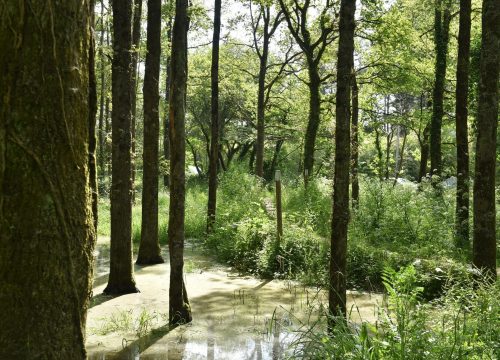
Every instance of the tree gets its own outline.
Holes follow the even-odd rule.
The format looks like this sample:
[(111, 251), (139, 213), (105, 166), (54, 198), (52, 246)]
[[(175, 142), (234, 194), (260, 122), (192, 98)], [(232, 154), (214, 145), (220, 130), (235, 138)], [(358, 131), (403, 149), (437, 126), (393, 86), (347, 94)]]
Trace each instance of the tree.
[(170, 205), (168, 235), (170, 259), (169, 317), (170, 324), (178, 324), (190, 322), (192, 319), (190, 306), (183, 278), (183, 266), (185, 203), (185, 125), (186, 105), (185, 101), (187, 78), (187, 40), (188, 18), (187, 14), (188, 0), (176, 0), (176, 10), (173, 31), (171, 61), (171, 83), (169, 107), (169, 132), (171, 156), (170, 165)]
[[(89, 107), (89, 117), (88, 121), (89, 127), (89, 152), (88, 156), (89, 160), (89, 174), (90, 186), (92, 193), (92, 210), (95, 230), (97, 231), (98, 215), (98, 194), (97, 173), (96, 152), (97, 148), (96, 127), (97, 103), (97, 93), (95, 69), (95, 43), (94, 32), (93, 30), (90, 38), (89, 55), (89, 97), (88, 101)], [(91, 28), (94, 29), (95, 25), (94, 0), (91, 0), (89, 5), (92, 10), (91, 15)]]
[(158, 192), (159, 170), (159, 87), (161, 43), (160, 39), (161, 23), (161, 0), (148, 0), (147, 50), (145, 68), (145, 74), (143, 90), (144, 98), (144, 127), (143, 150), (143, 176), (142, 209), (141, 240), (136, 264), (152, 264), (163, 263), (158, 235)]
[[(170, 55), (171, 49), (172, 26), (173, 18), (173, 7), (174, 3), (173, 0), (169, 0), (167, 3), (167, 13), (166, 34), (167, 40), (166, 59), (165, 74), (166, 72), (165, 89), (165, 98), (167, 105), (169, 101), (170, 95), (171, 71), (171, 64), (170, 66), (171, 59)], [(163, 125), (163, 154), (165, 162), (170, 160), (170, 149), (169, 147), (170, 143), (168, 135), (169, 121), (169, 113), (167, 109), (165, 113)], [(163, 183), (165, 188), (169, 188), (170, 181), (168, 172), (165, 172), (163, 176)]]
[(219, 48), (221, 21), (221, 0), (215, 0), (214, 11), (214, 23), (212, 49), (211, 84), (211, 121), (209, 165), (208, 197), (207, 216), (207, 233), (211, 232), (215, 222), (216, 213), (217, 183), (217, 172), (219, 153), (219, 89), (218, 85), (219, 81)]
[[(259, 11), (256, 19), (254, 21), (253, 11), (251, 6), (252, 2), (250, 0), (250, 12), (252, 23), (252, 33), (255, 50), (259, 58), (258, 90), (257, 103), (257, 130), (255, 174), (262, 178), (264, 174), (264, 151), (265, 129), (265, 108), (266, 76), (268, 68), (269, 47), (271, 39), (280, 23), (283, 21), (282, 11), (272, 18), (271, 13), (271, 4), (259, 3)], [(262, 31), (262, 45), (259, 47), (258, 32)], [(262, 28), (259, 27), (262, 20)]]
[(441, 137), (442, 120), (444, 112), (443, 102), (444, 96), (444, 88), (445, 84), (449, 37), (449, 30), (451, 17), (449, 0), (436, 0), (435, 9), (434, 36), (436, 56), (435, 67), (435, 76), (433, 92), (433, 109), (430, 130), (430, 147), (431, 175), (436, 175), (441, 176), (442, 170)]
[[(331, 241), (330, 276), (329, 303), (329, 313), (333, 316), (346, 317), (346, 284), (347, 232), (349, 217), (349, 183), (350, 151), (350, 103), (351, 81), (353, 65), (354, 37), (355, 22), (354, 18), (356, 3), (350, 0), (342, 0), (340, 10), (339, 39), (337, 67), (336, 119), (335, 142), (335, 163), (334, 186)], [(332, 326), (332, 322), (328, 325)]]
[(113, 32), (112, 91), (112, 174), (111, 197), (111, 237), (109, 282), (103, 293), (114, 295), (138, 292), (133, 276), (131, 227), (132, 207), (131, 151), (131, 97), (133, 89), (133, 85), (131, 73), (132, 69), (132, 38), (131, 29), (132, 7), (131, 0), (121, 2), (114, 1), (112, 5), (113, 15)]
[(359, 205), (359, 181), (358, 177), (359, 151), (359, 133), (358, 128), (359, 110), (358, 91), (358, 87), (355, 73), (353, 73), (351, 86), (352, 88), (352, 102), (351, 127), (352, 131), (351, 148), (351, 161), (352, 165), (351, 172), (352, 178), (351, 182), (352, 192), (352, 207), (355, 208)]
[(457, 174), (455, 234), (457, 245), (463, 248), (468, 247), (469, 243), (469, 160), (468, 137), (468, 100), (468, 88), (470, 40), (471, 18), (471, 0), (460, 0), (460, 13), (458, 43), (458, 52), (456, 76), (457, 81), (456, 86), (456, 124)]
[(2, 68), (0, 79), (0, 95), (3, 103), (0, 112), (0, 263), (0, 359), (26, 359), (43, 358), (86, 359), (84, 344), (86, 311), (91, 290), (92, 256), (95, 243), (95, 234), (91, 210), (92, 200), (89, 178), (89, 66), (91, 43), (91, 1), (58, 1), (48, 3), (42, 2), (24, 3), (2, 2), (0, 14), (0, 64)]
[[(325, 51), (328, 45), (335, 39), (332, 15), (332, 11), (333, 5), (331, 1), (327, 0), (320, 11), (316, 21), (319, 25), (318, 36), (312, 40), (310, 25), (308, 21), (308, 13), (310, 18), (315, 4), (311, 4), (311, 0), (305, 0), (302, 5), (298, 0), (293, 0), (292, 6), (284, 2), (287, 0), (279, 0), (280, 5), (290, 32), (306, 57), (307, 69), (309, 77), (308, 87), (310, 95), (309, 104), (309, 114), (304, 145), (304, 174), (313, 175), (314, 157), (316, 138), (320, 122), (321, 103), (320, 88), (321, 84), (327, 78), (321, 78), (319, 70), (320, 62)], [(307, 175), (304, 180), (307, 182)]]
[(131, 120), (131, 132), (132, 170), (132, 201), (135, 202), (135, 174), (136, 170), (135, 166), (136, 146), (137, 109), (138, 74), (138, 66), (140, 51), (141, 30), (142, 10), (142, 4), (143, 0), (133, 0), (132, 41), (132, 51), (131, 55), (132, 59), (131, 71), (132, 81), (131, 106), (132, 115)]
[(477, 138), (476, 147), (474, 192), (473, 201), (474, 214), (473, 235), (473, 264), (494, 279), (496, 278), (496, 221), (495, 198), (495, 174), (499, 92), (498, 85), (499, 78), (500, 58), (500, 7), (497, 0), (484, 0), (482, 8), (482, 39), (480, 63), (480, 73), (479, 94), (477, 118)]

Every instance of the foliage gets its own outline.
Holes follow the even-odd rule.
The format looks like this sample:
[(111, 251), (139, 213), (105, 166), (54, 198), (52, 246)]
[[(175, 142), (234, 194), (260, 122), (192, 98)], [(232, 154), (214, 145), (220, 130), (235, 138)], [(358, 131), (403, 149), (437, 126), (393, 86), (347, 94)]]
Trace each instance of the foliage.
[(303, 326), (295, 346), (294, 358), (317, 359), (385, 359), (389, 360), (418, 359), (495, 359), (500, 355), (500, 303), (499, 295), (500, 283), (490, 284), (473, 282), (465, 286), (452, 286), (440, 300), (429, 304), (421, 302), (422, 288), (417, 286), (418, 278), (416, 268), (409, 266), (397, 272), (391, 269), (385, 270), (384, 280), (387, 292), (387, 306), (380, 309), (377, 323), (362, 322), (360, 325), (337, 321), (330, 335), (325, 334), (323, 322), (314, 323), (312, 327)]

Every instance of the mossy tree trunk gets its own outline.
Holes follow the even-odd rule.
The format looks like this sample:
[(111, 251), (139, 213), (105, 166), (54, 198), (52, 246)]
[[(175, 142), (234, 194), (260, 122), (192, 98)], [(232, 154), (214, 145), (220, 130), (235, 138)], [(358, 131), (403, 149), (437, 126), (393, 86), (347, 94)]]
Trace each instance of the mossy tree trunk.
[(496, 278), (496, 224), (495, 191), (496, 143), (497, 138), (499, 93), (498, 85), (499, 79), (500, 51), (500, 7), (497, 0), (484, 0), (482, 10), (482, 42), (480, 62), (480, 72), (479, 95), (477, 119), (477, 138), (476, 147), (474, 193), (473, 199), (474, 211), (473, 249), (473, 262), (475, 266), (483, 270), (494, 279)]
[(458, 43), (458, 52), (456, 78), (456, 133), (457, 155), (457, 179), (455, 221), (455, 232), (456, 244), (462, 248), (467, 248), (470, 246), (469, 239), (469, 167), (468, 122), (468, 87), (470, 40), (471, 18), (471, 0), (460, 0), (460, 13)]
[[(329, 312), (333, 317), (346, 317), (346, 282), (347, 234), (349, 215), (349, 183), (350, 151), (350, 103), (351, 81), (353, 65), (354, 37), (355, 22), (354, 18), (356, 1), (342, 0), (340, 7), (339, 40), (337, 67), (336, 120), (335, 143), (335, 166), (331, 242), (329, 305)], [(330, 321), (329, 327), (334, 326), (334, 321)]]
[(141, 265), (163, 263), (158, 236), (158, 194), (159, 172), (159, 83), (161, 43), (160, 39), (161, 23), (161, 0), (148, 0), (147, 49), (143, 92), (144, 96), (144, 133), (143, 156), (143, 176), (142, 209), (141, 240), (138, 254), (137, 263)]
[(435, 9), (434, 38), (436, 54), (435, 69), (435, 75), (433, 93), (433, 107), (430, 130), (430, 158), (431, 164), (430, 175), (442, 176), (442, 161), (441, 138), (442, 119), (444, 114), (444, 91), (446, 75), (447, 58), (449, 39), (449, 30), (451, 17), (449, 0), (436, 0)]
[(113, 33), (112, 92), (112, 175), (111, 198), (111, 230), (110, 271), (108, 285), (104, 290), (105, 294), (116, 295), (137, 292), (133, 276), (132, 251), (132, 190), (131, 167), (131, 95), (133, 90), (132, 73), (131, 29), (132, 7), (131, 0), (119, 2), (115, 1), (111, 4), (113, 8)]
[(0, 14), (0, 65), (2, 69), (0, 80), (0, 96), (2, 100), (0, 115), (0, 306), (0, 359), (85, 359), (85, 328), (86, 312), (92, 287), (92, 264), (95, 235), (92, 216), (92, 196), (89, 180), (89, 51), (91, 44), (91, 15), (93, 11), (90, 1), (60, 1), (44, 2), (3, 2)]
[(186, 105), (185, 101), (187, 80), (187, 40), (188, 18), (187, 14), (188, 0), (176, 0), (176, 10), (173, 31), (171, 62), (171, 86), (169, 106), (169, 115), (170, 119), (169, 132), (171, 156), (170, 165), (170, 202), (168, 236), (170, 259), (169, 315), (169, 322), (173, 325), (190, 322), (192, 320), (191, 311), (183, 278), (183, 267), (185, 204), (185, 125)]

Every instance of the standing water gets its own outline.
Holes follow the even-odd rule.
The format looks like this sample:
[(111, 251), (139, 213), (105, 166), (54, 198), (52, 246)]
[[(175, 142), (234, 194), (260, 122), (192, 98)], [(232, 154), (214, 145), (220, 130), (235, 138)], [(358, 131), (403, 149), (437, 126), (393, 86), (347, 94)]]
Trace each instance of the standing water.
[[(298, 337), (297, 329), (315, 322), (326, 301), (326, 292), (302, 286), (295, 282), (276, 280), (263, 280), (248, 276), (241, 276), (203, 256), (200, 250), (188, 245), (185, 252), (185, 281), (193, 315), (193, 322), (170, 330), (168, 326), (168, 284), (169, 278), (168, 249), (163, 248), (163, 257), (167, 263), (144, 267), (135, 266), (135, 279), (140, 292), (113, 298), (101, 294), (107, 282), (107, 272), (109, 268), (109, 240), (100, 238), (97, 244), (93, 296), (87, 318), (87, 351), (90, 359), (232, 359), (280, 359), (291, 353), (293, 343)], [(382, 295), (363, 293), (350, 293), (348, 297), (349, 307), (354, 309), (352, 321), (371, 321), (376, 319), (378, 306), (382, 301)]]

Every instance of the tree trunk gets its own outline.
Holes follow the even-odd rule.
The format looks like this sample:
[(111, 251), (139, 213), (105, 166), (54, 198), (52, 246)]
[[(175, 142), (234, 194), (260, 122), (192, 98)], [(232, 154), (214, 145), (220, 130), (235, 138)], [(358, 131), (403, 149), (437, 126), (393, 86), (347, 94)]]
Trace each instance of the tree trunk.
[(430, 138), (430, 145), (431, 175), (441, 176), (442, 174), (441, 134), (442, 120), (444, 112), (443, 105), (444, 99), (444, 90), (446, 75), (446, 70), (449, 36), (449, 28), (451, 17), (448, 0), (444, 0), (444, 10), (443, 7), (443, 0), (436, 0), (435, 17), (435, 33), (434, 37), (436, 53), (435, 73), (435, 77), (433, 93), (433, 110), (431, 119)]
[(352, 207), (357, 208), (359, 201), (359, 190), (358, 167), (359, 150), (358, 127), (359, 110), (358, 97), (358, 89), (355, 72), (353, 73), (352, 80), (352, 122), (351, 126), (352, 132), (351, 143), (351, 154), (352, 170), (351, 168), (352, 182), (351, 186), (352, 188)]
[(423, 138), (420, 143), (421, 152), (420, 159), (418, 182), (419, 184), (427, 175), (427, 168), (429, 153), (429, 151), (430, 123), (425, 126), (425, 127), (423, 131)]
[(161, 0), (148, 0), (147, 35), (147, 52), (145, 66), (145, 73), (143, 90), (144, 118), (143, 157), (143, 181), (142, 204), (141, 240), (136, 263), (141, 265), (163, 263), (158, 235), (158, 194), (159, 172), (159, 88), (161, 41), (160, 37), (161, 27)]
[(132, 236), (131, 231), (132, 221), (132, 191), (131, 168), (131, 97), (133, 89), (132, 77), (131, 36), (132, 0), (119, 2), (113, 2), (113, 30), (114, 34), (112, 70), (112, 172), (111, 199), (111, 228), (110, 271), (108, 285), (104, 290), (104, 294), (117, 295), (138, 292), (133, 276), (132, 253)]
[(187, 35), (188, 19), (187, 12), (188, 0), (176, 0), (176, 10), (173, 31), (171, 60), (172, 78), (169, 106), (169, 115), (170, 121), (169, 132), (171, 156), (170, 167), (170, 205), (168, 235), (170, 259), (169, 317), (169, 323), (175, 325), (192, 321), (191, 311), (183, 278), (183, 267), (185, 204), (185, 101), (187, 78)]
[[(304, 177), (306, 183), (313, 173), (314, 160), (315, 144), (320, 121), (320, 79), (317, 67), (310, 63), (308, 65), (310, 98), (309, 101), (309, 115), (304, 145)], [(305, 176), (307, 170), (308, 176)]]
[[(110, 112), (109, 110), (110, 100), (109, 96), (106, 96), (105, 109), (104, 111), (105, 115), (105, 128), (104, 130), (106, 135), (105, 148), (105, 160), (106, 174), (108, 178), (111, 176), (111, 161), (112, 145), (108, 142), (107, 138), (110, 133), (111, 124), (110, 123)], [(108, 184), (107, 190), (109, 191), (109, 183)]]
[(471, 0), (460, 0), (460, 20), (458, 40), (458, 48), (457, 69), (456, 76), (457, 80), (456, 89), (456, 133), (457, 155), (457, 174), (455, 236), (457, 246), (465, 249), (469, 247), (469, 164), (468, 141), (468, 106), (467, 102), (468, 96), (468, 79), (470, 40), (471, 18)]
[[(164, 123), (163, 142), (163, 152), (165, 161), (170, 161), (170, 143), (168, 135), (169, 121), (169, 116), (168, 111), (166, 111)], [(171, 75), (171, 57), (170, 50), (169, 48), (166, 57), (166, 95), (165, 97), (167, 105), (169, 104), (170, 93)], [(167, 25), (167, 37), (171, 48), (172, 27), (172, 23), (173, 19), (172, 16), (169, 16), (169, 21)], [(163, 177), (164, 187), (168, 189), (170, 185), (169, 175), (167, 172)]]
[(401, 170), (403, 166), (404, 153), (406, 145), (408, 134), (405, 128), (404, 130), (404, 134), (403, 141), (400, 152), (396, 159), (396, 163), (395, 174), (394, 178), (393, 187), (397, 184), (397, 180), (398, 180)]
[(495, 198), (495, 172), (499, 93), (498, 87), (500, 60), (500, 9), (497, 0), (484, 0), (482, 8), (482, 42), (480, 62), (480, 72), (479, 95), (477, 119), (477, 134), (473, 207), (474, 211), (473, 250), (473, 264), (477, 267), (484, 270), (487, 275), (492, 277), (493, 281), (496, 277), (496, 221)]
[(391, 130), (387, 133), (386, 138), (386, 151), (385, 170), (385, 179), (388, 180), (389, 178), (390, 155), (390, 150), (393, 138), (394, 133), (394, 129), (392, 127)]
[[(88, 155), (89, 163), (89, 181), (92, 194), (92, 209), (94, 225), (94, 230), (97, 231), (98, 215), (98, 190), (97, 175), (96, 152), (97, 147), (96, 130), (97, 100), (97, 94), (95, 70), (95, 44), (94, 31), (92, 31), (90, 39), (89, 54), (89, 96), (88, 100), (89, 108), (89, 116), (88, 120), (89, 128), (89, 151)], [(94, 29), (95, 25), (94, 0), (90, 0), (89, 5), (90, 9), (92, 9), (90, 16), (91, 27)]]
[(274, 176), (277, 164), (278, 164), (278, 160), (279, 154), (283, 145), (284, 141), (283, 139), (279, 139), (276, 143), (275, 148), (275, 152), (274, 150), (273, 157), (271, 162), (270, 171), (270, 177), (271, 179), (273, 175)]
[(221, 13), (221, 0), (215, 0), (214, 17), (214, 24), (212, 50), (211, 83), (211, 138), (210, 145), (209, 168), (208, 194), (207, 227), (207, 234), (213, 230), (216, 216), (217, 178), (217, 168), (219, 148), (219, 91), (218, 87), (219, 77), (219, 49)]
[(383, 179), (383, 153), (380, 138), (380, 132), (377, 125), (375, 129), (375, 145), (377, 152), (377, 168), (379, 179), (381, 182)]
[(85, 340), (86, 312), (92, 287), (92, 263), (95, 238), (91, 208), (92, 195), (89, 183), (89, 89), (91, 34), (91, 17), (94, 10), (90, 1), (58, 1), (54, 2), (3, 2), (0, 14), (0, 62), (2, 69), (0, 80), (0, 96), (2, 103), (0, 110), (0, 287), (0, 359), (86, 359)]
[(135, 165), (136, 151), (136, 126), (138, 79), (138, 67), (141, 31), (142, 5), (142, 0), (133, 0), (133, 13), (132, 36), (132, 80), (131, 109), (132, 113), (131, 124), (131, 134), (132, 140), (131, 144), (132, 158), (131, 164), (132, 182), (132, 201), (135, 202), (135, 185), (136, 169)]
[[(336, 118), (335, 147), (335, 166), (331, 242), (330, 275), (329, 306), (329, 312), (332, 316), (346, 318), (346, 282), (347, 234), (349, 215), (349, 183), (350, 151), (350, 110), (351, 72), (353, 67), (354, 33), (355, 24), (354, 15), (356, 5), (354, 1), (342, 0), (340, 7), (339, 40), (337, 69)], [(335, 320), (329, 320), (329, 329), (335, 324)]]
[(268, 21), (264, 21), (262, 54), (260, 56), (260, 63), (258, 81), (257, 118), (257, 131), (256, 154), (256, 166), (255, 173), (257, 176), (262, 178), (264, 174), (264, 155), (265, 133), (265, 81), (267, 70), (269, 39)]
[(105, 94), (106, 90), (105, 79), (105, 65), (103, 52), (104, 40), (104, 0), (101, 0), (101, 10), (100, 14), (101, 26), (101, 31), (99, 43), (100, 51), (100, 86), (101, 84), (100, 93), (99, 109), (98, 132), (98, 162), (99, 178), (101, 186), (105, 176), (105, 145), (104, 122)]

